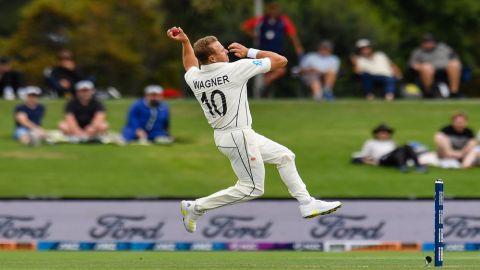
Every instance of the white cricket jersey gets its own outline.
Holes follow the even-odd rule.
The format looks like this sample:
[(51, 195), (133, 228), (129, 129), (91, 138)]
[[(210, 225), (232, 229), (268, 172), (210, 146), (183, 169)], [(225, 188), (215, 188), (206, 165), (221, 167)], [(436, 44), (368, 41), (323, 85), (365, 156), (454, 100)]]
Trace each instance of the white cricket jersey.
[(206, 65), (202, 65), (201, 68), (193, 67), (188, 70), (185, 75), (185, 79), (199, 102), (210, 125), (216, 130), (226, 130), (234, 128), (242, 128), (251, 127), (252, 121), (247, 96), (247, 83), (250, 78), (256, 75), (270, 71), (271, 66), (271, 62), (269, 58), (263, 58), (261, 59), (242, 59), (231, 63), (225, 62)]

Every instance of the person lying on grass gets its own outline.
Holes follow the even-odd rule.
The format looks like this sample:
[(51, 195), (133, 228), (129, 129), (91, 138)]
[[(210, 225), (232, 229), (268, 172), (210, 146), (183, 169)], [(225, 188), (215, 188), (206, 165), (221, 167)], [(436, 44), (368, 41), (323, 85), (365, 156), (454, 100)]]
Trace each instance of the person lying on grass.
[(394, 129), (385, 124), (379, 124), (373, 131), (373, 139), (370, 139), (365, 142), (360, 152), (354, 154), (352, 162), (358, 164), (364, 164), (375, 165), (398, 168), (401, 172), (408, 172), (408, 163), (412, 161), (417, 172), (426, 172), (426, 167), (419, 163), (417, 155), (410, 145), (405, 145), (397, 147), (392, 137)]

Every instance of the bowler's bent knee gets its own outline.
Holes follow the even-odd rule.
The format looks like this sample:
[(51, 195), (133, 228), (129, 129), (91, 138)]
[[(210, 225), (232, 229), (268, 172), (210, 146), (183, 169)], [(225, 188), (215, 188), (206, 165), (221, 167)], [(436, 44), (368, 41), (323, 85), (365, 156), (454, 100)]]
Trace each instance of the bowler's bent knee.
[(277, 164), (277, 168), (285, 167), (286, 166), (292, 163), (294, 163), (295, 159), (295, 154), (289, 150), (288, 150), (279, 157), (279, 163)]
[(252, 199), (260, 197), (264, 194), (264, 189), (263, 185), (246, 186), (246, 185), (237, 184), (236, 187), (240, 192), (247, 196), (252, 198)]

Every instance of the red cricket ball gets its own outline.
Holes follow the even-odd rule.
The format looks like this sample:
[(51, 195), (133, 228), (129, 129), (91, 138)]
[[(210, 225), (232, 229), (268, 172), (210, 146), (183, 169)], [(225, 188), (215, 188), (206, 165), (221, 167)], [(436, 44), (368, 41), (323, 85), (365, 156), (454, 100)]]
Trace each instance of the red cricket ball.
[(178, 36), (176, 35), (180, 34), (180, 30), (177, 28), (172, 28), (171, 32), (173, 36)]

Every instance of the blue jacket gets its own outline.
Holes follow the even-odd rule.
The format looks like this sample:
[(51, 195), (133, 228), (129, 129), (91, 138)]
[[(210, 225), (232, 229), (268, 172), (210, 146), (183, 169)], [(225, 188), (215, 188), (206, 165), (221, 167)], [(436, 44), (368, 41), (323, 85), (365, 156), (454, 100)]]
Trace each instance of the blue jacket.
[(139, 99), (133, 103), (129, 110), (127, 118), (127, 124), (124, 130), (124, 133), (127, 140), (132, 140), (136, 138), (131, 138), (134, 132), (139, 128), (144, 130), (148, 135), (149, 139), (153, 139), (158, 136), (169, 136), (168, 128), (169, 130), (169, 109), (168, 105), (164, 102), (160, 102), (158, 106), (153, 108), (148, 105), (144, 99)]

